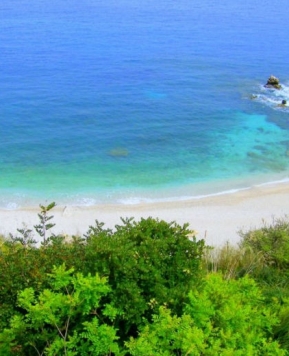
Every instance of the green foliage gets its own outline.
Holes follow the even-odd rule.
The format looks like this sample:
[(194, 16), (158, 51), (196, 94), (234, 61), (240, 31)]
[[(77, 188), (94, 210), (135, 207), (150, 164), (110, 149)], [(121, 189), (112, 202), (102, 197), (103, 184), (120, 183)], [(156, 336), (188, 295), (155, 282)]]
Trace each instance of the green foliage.
[(274, 326), (273, 331), (274, 339), (278, 341), (282, 347), (289, 351), (289, 298), (282, 298), (282, 302), (281, 303), (275, 298), (274, 298), (271, 304), (275, 309), (275, 313), (277, 314), (280, 321), (277, 325)]
[[(265, 332), (270, 332), (272, 325), (278, 321), (274, 315), (267, 309), (261, 291), (253, 280), (246, 277), (235, 280), (223, 280), (222, 276), (218, 274), (211, 274), (207, 276), (206, 282), (200, 291), (195, 290), (190, 292), (189, 297), (189, 302), (186, 308), (186, 312), (192, 316), (197, 326), (205, 329), (208, 322), (213, 325), (214, 329), (213, 334), (218, 333), (219, 339), (223, 341), (224, 345), (238, 344), (237, 340), (246, 340), (249, 345), (261, 342)], [(210, 325), (207, 330), (212, 333)], [(255, 335), (257, 329), (259, 336)], [(229, 338), (227, 333), (231, 334)], [(202, 299), (202, 303), (198, 302)]]
[[(130, 336), (137, 334), (138, 326), (143, 324), (145, 319), (151, 320), (153, 313), (162, 304), (168, 305), (175, 314), (180, 315), (189, 290), (198, 283), (201, 275), (201, 261), (204, 245), (204, 241), (196, 241), (188, 227), (149, 218), (136, 222), (132, 219), (123, 219), (121, 224), (116, 226), (115, 231), (104, 228), (104, 224), (97, 222), (95, 226), (90, 228), (84, 238), (73, 236), (69, 243), (61, 236), (46, 236), (46, 243), (37, 247), (25, 237), (23, 241), (18, 238), (3, 244), (0, 256), (0, 273), (5, 276), (0, 282), (0, 301), (1, 305), (0, 324), (0, 330), (8, 326), (8, 322), (14, 314), (23, 316), (23, 309), (16, 303), (18, 291), (28, 288), (32, 288), (37, 296), (45, 290), (51, 288), (49, 276), (52, 272), (52, 265), (61, 266), (64, 262), (68, 269), (74, 268), (75, 273), (79, 272), (85, 275), (97, 273), (102, 276), (106, 276), (111, 292), (103, 298), (104, 303), (119, 311), (113, 321), (122, 342)], [(108, 308), (103, 308), (99, 312), (103, 322), (112, 323), (112, 315)], [(49, 211), (52, 205), (48, 205), (49, 209), (41, 206), (43, 211)]]
[(0, 279), (0, 303), (1, 307), (0, 320), (0, 330), (7, 325), (7, 322), (14, 313), (20, 311), (16, 303), (17, 297), (17, 293), (21, 290), (30, 287), (39, 292), (48, 287), (49, 279), (48, 273), (52, 273), (52, 266), (64, 263), (70, 268), (73, 266), (75, 257), (77, 258), (78, 254), (74, 253), (77, 248), (65, 243), (60, 236), (50, 241), (49, 245), (37, 248), (33, 245), (22, 243), (16, 240), (12, 241), (7, 241), (1, 246), (0, 255), (0, 271), (1, 275), (6, 277)]
[[(45, 289), (37, 296), (33, 288), (28, 288), (19, 293), (18, 300), (18, 305), (26, 311), (23, 316), (16, 315), (11, 319), (10, 328), (5, 329), (0, 335), (0, 354), (12, 355), (16, 347), (19, 355), (35, 355), (35, 351), (39, 355), (107, 355), (113, 353), (118, 354), (118, 347), (116, 343), (116, 330), (109, 325), (101, 324), (98, 314), (99, 309), (106, 307), (101, 305), (101, 299), (111, 291), (104, 278), (90, 275), (84, 277), (81, 273), (73, 274), (73, 269), (67, 270), (64, 265), (59, 267), (54, 267), (50, 277), (50, 289)], [(105, 310), (113, 319), (117, 312), (111, 306)]]
[(152, 324), (147, 324), (141, 331), (138, 338), (132, 338), (126, 344), (132, 355), (142, 356), (165, 355), (202, 355), (206, 356), (225, 355), (261, 355), (287, 355), (286, 351), (280, 348), (277, 342), (272, 341), (270, 336), (273, 326), (277, 324), (277, 319), (273, 313), (265, 304), (261, 293), (254, 281), (246, 277), (238, 280), (224, 280), (219, 274), (210, 274), (201, 288), (192, 290), (189, 295), (189, 300), (184, 313), (181, 317), (172, 316), (169, 310), (163, 307), (159, 309), (159, 314), (154, 316)]
[(130, 341), (126, 342), (126, 346), (132, 356), (150, 356), (189, 355), (204, 355), (205, 346), (204, 341), (204, 335), (201, 329), (196, 328), (191, 317), (187, 315), (184, 315), (180, 317), (172, 316), (170, 311), (165, 307), (161, 306), (157, 314), (153, 316), (153, 322), (142, 328), (138, 338), (131, 338)]
[(216, 247), (206, 247), (203, 257), (204, 267), (210, 272), (221, 272), (225, 279), (238, 278), (245, 275), (254, 273), (262, 268), (263, 268), (263, 260), (261, 255), (254, 252), (250, 249), (245, 247), (233, 246), (227, 242), (224, 246)]
[(33, 238), (32, 234), (32, 230), (24, 226), (22, 229), (17, 229), (18, 233), (20, 233), (20, 236), (15, 236), (11, 234), (10, 233), (10, 238), (13, 243), (19, 243), (24, 246), (26, 247), (30, 247), (36, 244), (36, 240)]
[(103, 230), (102, 226), (97, 222), (96, 227), (91, 229), (87, 237), (86, 255), (87, 259), (87, 270), (94, 271), (107, 276), (108, 282), (112, 289), (112, 298), (110, 302), (123, 311), (122, 317), (118, 321), (118, 328), (128, 335), (136, 333), (137, 326), (143, 323), (143, 317), (150, 319), (155, 309), (165, 303), (177, 314), (181, 313), (184, 303), (187, 299), (188, 292), (199, 280), (202, 273), (200, 267), (204, 244), (202, 240), (197, 242), (187, 225), (180, 226), (175, 223), (169, 223), (149, 218), (136, 222), (132, 219), (122, 219), (123, 225), (117, 225), (114, 233), (109, 230)]
[(241, 246), (247, 247), (251, 248), (254, 253), (261, 254), (265, 265), (268, 267), (271, 267), (282, 270), (288, 270), (289, 264), (289, 222), (284, 219), (278, 219), (272, 222), (274, 223), (268, 225), (264, 223), (264, 225), (261, 229), (240, 233), (241, 237), (242, 237)]
[(56, 225), (48, 222), (54, 217), (52, 216), (47, 216), (48, 212), (56, 206), (55, 202), (53, 202), (46, 206), (40, 205), (41, 211), (38, 215), (40, 222), (39, 224), (34, 226), (34, 227), (37, 232), (43, 239), (43, 244), (46, 245), (49, 241), (47, 237), (47, 231), (51, 229), (51, 228)]
[(42, 212), (39, 216), (40, 220), (40, 225), (45, 231), (46, 242), (41, 244), (37, 249), (32, 230), (25, 226), (21, 229), (17, 229), (20, 235), (10, 235), (10, 239), (1, 240), (0, 251), (0, 271), (1, 275), (6, 277), (0, 279), (0, 303), (1, 307), (0, 320), (0, 330), (7, 326), (8, 320), (16, 313), (20, 311), (16, 304), (17, 294), (20, 290), (30, 287), (39, 292), (48, 287), (48, 274), (51, 273), (53, 265), (59, 266), (64, 263), (70, 268), (75, 265), (81, 265), (83, 257), (83, 239), (76, 237), (72, 237), (72, 243), (66, 243), (63, 236), (47, 235), (47, 231), (54, 225), (50, 223), (48, 225), (46, 221), (50, 221), (52, 217), (47, 216), (47, 212), (51, 210), (56, 204), (51, 202), (47, 207), (41, 206)]
[[(205, 247), (203, 240), (197, 241), (189, 227), (150, 218), (137, 221), (133, 219), (123, 219), (113, 230), (105, 228), (104, 224), (97, 221), (84, 236), (72, 236), (68, 243), (63, 236), (57, 236), (48, 233), (53, 226), (49, 213), (56, 203), (52, 203), (47, 206), (40, 206), (39, 223), (33, 227), (43, 240), (40, 246), (36, 246), (32, 230), (25, 226), (7, 240), (0, 239), (0, 274), (5, 277), (0, 279), (0, 354), (8, 355), (144, 355), (286, 355), (277, 343), (289, 351), (289, 292), (288, 283), (289, 223), (284, 220), (276, 220), (273, 224), (258, 230), (241, 233), (242, 240), (239, 247), (227, 245), (220, 248)], [(222, 276), (213, 272), (222, 272)]]
[(260, 229), (241, 233), (241, 247), (250, 251), (257, 256), (261, 263), (251, 274), (262, 287), (267, 296), (268, 300), (273, 297), (278, 297), (281, 301), (285, 296), (289, 297), (289, 225), (288, 219), (277, 219), (271, 224), (266, 224)]

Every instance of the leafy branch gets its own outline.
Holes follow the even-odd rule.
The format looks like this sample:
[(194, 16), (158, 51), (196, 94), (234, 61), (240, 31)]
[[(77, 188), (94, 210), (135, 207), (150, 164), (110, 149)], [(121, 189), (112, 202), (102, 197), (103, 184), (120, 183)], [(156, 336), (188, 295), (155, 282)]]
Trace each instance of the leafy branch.
[(43, 243), (44, 247), (49, 241), (49, 239), (47, 239), (47, 231), (56, 225), (50, 222), (49, 221), (54, 217), (53, 215), (49, 216), (48, 213), (51, 210), (56, 206), (56, 202), (53, 202), (46, 206), (40, 205), (41, 211), (38, 215), (40, 222), (38, 225), (34, 225), (34, 227), (36, 231), (43, 239), (42, 245)]

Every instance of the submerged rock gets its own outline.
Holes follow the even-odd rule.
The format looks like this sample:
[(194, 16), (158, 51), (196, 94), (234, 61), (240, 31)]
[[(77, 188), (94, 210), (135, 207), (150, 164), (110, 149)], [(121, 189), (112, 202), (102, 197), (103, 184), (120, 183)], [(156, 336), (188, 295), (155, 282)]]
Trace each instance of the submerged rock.
[(265, 83), (265, 86), (266, 88), (281, 89), (281, 86), (278, 78), (272, 75), (268, 78), (266, 85)]
[(129, 153), (127, 149), (121, 147), (117, 147), (117, 148), (112, 149), (109, 151), (109, 155), (115, 157), (124, 157), (128, 156)]

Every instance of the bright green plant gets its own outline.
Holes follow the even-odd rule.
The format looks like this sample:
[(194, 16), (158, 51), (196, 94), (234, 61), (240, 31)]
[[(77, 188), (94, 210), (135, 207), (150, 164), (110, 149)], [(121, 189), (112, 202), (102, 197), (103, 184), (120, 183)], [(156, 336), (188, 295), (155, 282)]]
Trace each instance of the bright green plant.
[(48, 286), (48, 273), (51, 273), (53, 264), (58, 266), (64, 263), (70, 268), (75, 264), (81, 267), (81, 260), (85, 254), (83, 252), (83, 239), (76, 237), (72, 239), (71, 244), (66, 242), (64, 236), (58, 236), (47, 234), (54, 225), (50, 222), (53, 216), (48, 216), (48, 212), (55, 207), (55, 203), (52, 203), (47, 206), (40, 206), (42, 211), (38, 215), (40, 222), (34, 228), (44, 239), (38, 248), (33, 234), (33, 230), (24, 225), (22, 228), (17, 230), (18, 234), (14, 235), (10, 234), (10, 238), (1, 240), (0, 259), (0, 274), (5, 277), (0, 279), (0, 303), (1, 307), (0, 320), (0, 330), (7, 325), (7, 322), (16, 311), (19, 312), (16, 304), (17, 294), (20, 290), (31, 287), (38, 293)]
[(210, 356), (221, 355), (240, 356), (287, 355), (286, 351), (280, 348), (279, 344), (271, 339), (272, 330), (273, 326), (278, 324), (278, 320), (271, 309), (264, 304), (264, 299), (261, 292), (256, 285), (254, 281), (246, 277), (238, 280), (224, 280), (220, 274), (210, 274), (200, 288), (192, 290), (189, 295), (189, 301), (185, 309), (184, 314), (179, 317), (171, 315), (170, 311), (161, 306), (158, 314), (153, 317), (153, 323), (149, 323), (142, 329), (138, 338), (132, 338), (126, 344), (131, 354), (136, 356), (173, 355), (190, 355), (195, 356), (199, 355)]
[(99, 317), (100, 309), (102, 314), (113, 322), (117, 313), (116, 309), (109, 305), (104, 305), (100, 300), (111, 291), (104, 278), (90, 275), (84, 277), (81, 273), (73, 274), (73, 269), (67, 270), (64, 265), (59, 267), (55, 267), (51, 276), (50, 289), (45, 289), (38, 296), (32, 288), (28, 288), (19, 293), (18, 305), (26, 312), (22, 315), (16, 315), (11, 319), (10, 328), (6, 328), (0, 335), (0, 355), (8, 355), (48, 355), (80, 355), (109, 355), (113, 352), (116, 356), (119, 352), (117, 344), (116, 331), (113, 327), (102, 322)]
[(276, 325), (275, 325), (273, 329), (274, 337), (280, 344), (284, 348), (289, 351), (289, 298), (282, 298), (282, 302), (278, 303), (276, 299), (273, 299), (272, 304), (275, 308), (277, 316), (278, 315), (280, 322)]
[(208, 337), (208, 341), (212, 339), (217, 339), (221, 347), (228, 348), (234, 350), (250, 350), (252, 346), (258, 350), (263, 344), (264, 338), (268, 340), (271, 336), (272, 326), (278, 323), (278, 320), (272, 311), (266, 307), (265, 301), (261, 291), (253, 280), (246, 277), (235, 280), (224, 280), (220, 274), (211, 274), (206, 277), (206, 282), (200, 290), (192, 290), (189, 295), (189, 302), (185, 310), (194, 320), (197, 326), (202, 329)]
[(184, 315), (180, 317), (171, 315), (171, 311), (163, 306), (159, 308), (158, 314), (154, 315), (152, 322), (143, 327), (138, 337), (129, 339), (131, 341), (126, 342), (126, 346), (129, 350), (129, 354), (133, 356), (155, 356), (184, 355), (192, 355), (196, 356), (203, 355), (206, 348), (203, 331), (195, 326), (192, 318), (188, 315)]

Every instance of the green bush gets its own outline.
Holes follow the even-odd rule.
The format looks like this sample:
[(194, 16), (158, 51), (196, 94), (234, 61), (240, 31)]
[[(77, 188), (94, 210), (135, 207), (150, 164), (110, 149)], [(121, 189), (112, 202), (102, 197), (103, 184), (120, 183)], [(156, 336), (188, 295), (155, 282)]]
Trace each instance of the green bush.
[(152, 322), (143, 327), (137, 338), (132, 338), (126, 344), (132, 356), (176, 355), (207, 356), (226, 355), (230, 356), (241, 355), (268, 356), (287, 355), (286, 350), (282, 349), (277, 342), (272, 340), (272, 328), (279, 323), (273, 311), (265, 303), (261, 291), (253, 280), (247, 277), (236, 280), (224, 280), (220, 274), (209, 274), (201, 287), (192, 290), (189, 295), (189, 301), (181, 317), (174, 316), (166, 307), (159, 308), (159, 313), (155, 315)]
[(155, 219), (149, 218), (137, 222), (132, 219), (122, 220), (123, 224), (116, 226), (115, 232), (104, 230), (102, 225), (98, 223), (87, 233), (86, 258), (84, 265), (85, 271), (96, 272), (107, 277), (108, 282), (112, 289), (112, 298), (111, 302), (123, 311), (118, 327), (126, 335), (136, 334), (138, 325), (143, 324), (143, 318), (150, 319), (155, 309), (165, 303), (177, 314), (181, 313), (184, 303), (187, 299), (188, 292), (194, 285), (198, 283), (202, 274), (201, 263), (204, 245), (204, 240), (196, 241), (187, 225), (180, 226), (175, 223), (169, 223)]
[[(284, 219), (278, 220), (257, 230), (242, 232), (240, 246), (206, 247), (203, 240), (197, 241), (189, 227), (151, 218), (139, 220), (123, 219), (113, 230), (105, 228), (103, 223), (96, 222), (83, 237), (73, 235), (68, 242), (64, 237), (51, 234), (53, 216), (48, 215), (56, 204), (52, 203), (47, 206), (40, 206), (39, 224), (33, 227), (43, 241), (37, 247), (32, 229), (24, 227), (8, 240), (0, 239), (0, 295), (0, 355), (64, 354), (71, 355), (140, 355), (286, 355), (277, 343), (289, 351), (289, 290), (288, 286), (289, 248), (289, 223)], [(82, 289), (85, 296), (80, 303), (77, 294)], [(97, 297), (93, 297), (94, 293), (102, 290)], [(84, 303), (89, 306), (83, 313)], [(211, 272), (222, 272), (222, 276)], [(95, 292), (89, 286), (94, 284)]]
[[(137, 222), (132, 219), (123, 219), (121, 225), (116, 225), (115, 230), (105, 229), (103, 224), (97, 222), (84, 237), (74, 237), (68, 242), (61, 236), (55, 236), (48, 233), (52, 224), (44, 206), (40, 208), (46, 213), (45, 218), (40, 214), (40, 224), (35, 227), (43, 239), (41, 246), (36, 247), (32, 232), (29, 228), (19, 230), (20, 236), (12, 236), (10, 240), (1, 245), (0, 256), (0, 272), (5, 278), (0, 279), (0, 301), (2, 312), (0, 316), (0, 330), (8, 326), (8, 321), (16, 314), (22, 316), (25, 311), (17, 305), (17, 298), (18, 292), (27, 288), (33, 288), (37, 296), (50, 286), (48, 277), (52, 270), (53, 266), (61, 266), (64, 262), (68, 269), (72, 268), (83, 275), (96, 274), (106, 278), (112, 291), (102, 299), (104, 303), (112, 305), (120, 311), (114, 322), (115, 327), (122, 342), (132, 335), (137, 335), (138, 327), (143, 324), (145, 319), (150, 320), (154, 312), (160, 305), (167, 304), (175, 314), (180, 315), (190, 289), (198, 284), (202, 275), (201, 262), (204, 245), (204, 240), (196, 241), (187, 225), (181, 226), (175, 223), (169, 223), (150, 218)], [(102, 315), (103, 320), (109, 322), (106, 316)]]
[(22, 315), (15, 315), (11, 318), (10, 327), (5, 329), (0, 335), (0, 354), (7, 356), (16, 354), (20, 356), (46, 355), (50, 356), (59, 355), (109, 355), (113, 352), (119, 354), (116, 332), (114, 328), (102, 322), (98, 314), (101, 308), (103, 314), (113, 321), (117, 313), (115, 309), (109, 305), (101, 306), (101, 299), (111, 291), (104, 278), (90, 275), (85, 277), (79, 273), (73, 275), (73, 269), (67, 271), (64, 266), (54, 268), (50, 278), (49, 289), (44, 289), (38, 296), (32, 288), (28, 288), (20, 292), (18, 296), (18, 305), (26, 312)]
[(280, 270), (288, 270), (289, 264), (289, 222), (285, 219), (276, 219), (269, 225), (264, 223), (263, 227), (259, 229), (246, 232), (240, 232), (241, 240), (241, 246), (252, 249), (255, 254), (260, 254), (262, 257), (264, 265)]

